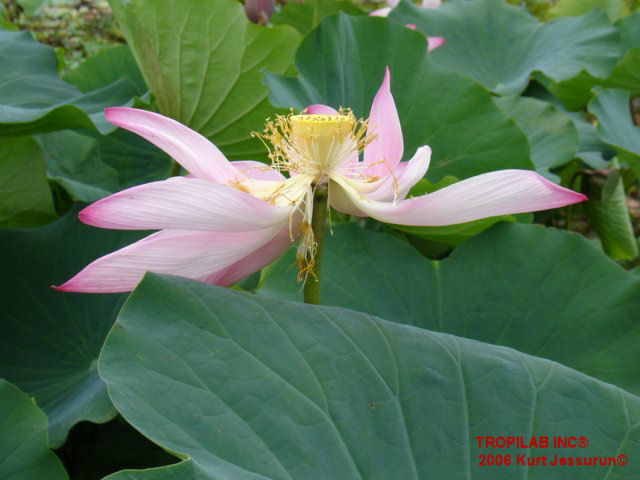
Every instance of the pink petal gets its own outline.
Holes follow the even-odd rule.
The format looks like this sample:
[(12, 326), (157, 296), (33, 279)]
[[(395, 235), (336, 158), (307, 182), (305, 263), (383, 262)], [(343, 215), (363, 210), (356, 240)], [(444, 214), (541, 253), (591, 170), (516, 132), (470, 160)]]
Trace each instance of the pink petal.
[(281, 173), (265, 164), (257, 161), (244, 160), (242, 161), (236, 161), (230, 162), (239, 174), (241, 178), (253, 179), (258, 180), (281, 181), (286, 178)]
[(362, 211), (366, 215), (386, 223), (420, 226), (438, 226), (462, 223), (487, 217), (551, 209), (587, 200), (585, 196), (554, 184), (534, 172), (525, 170), (502, 170), (479, 175), (462, 181), (427, 195), (400, 201), (395, 204), (374, 201), (362, 198), (352, 190), (344, 188), (344, 196), (349, 198), (353, 205), (344, 207)]
[(251, 232), (226, 232), (222, 233), (164, 230), (151, 235), (135, 243), (94, 261), (70, 280), (55, 289), (65, 291), (96, 293), (108, 293), (125, 292), (133, 290), (147, 271), (158, 273), (178, 275), (197, 280), (205, 279), (237, 262), (269, 241), (282, 229), (278, 227)]
[(234, 178), (235, 170), (222, 153), (208, 140), (203, 136), (176, 121), (156, 113), (143, 110), (123, 107), (105, 108), (105, 117), (111, 123), (140, 135), (164, 151), (173, 158), (195, 177), (214, 181), (220, 183), (225, 183), (229, 180)]
[(326, 114), (333, 115), (338, 114), (338, 111), (329, 106), (322, 104), (315, 104), (307, 107), (303, 110), (303, 114)]
[(234, 188), (200, 179), (179, 177), (174, 177), (164, 181), (154, 182), (130, 188), (100, 200), (82, 210), (79, 214), (80, 220), (87, 224), (103, 228), (122, 229), (165, 229), (223, 231), (239, 231), (256, 230), (287, 222), (292, 209), (273, 205)]
[(446, 38), (444, 37), (427, 37), (428, 45), (428, 52), (429, 52), (435, 49), (444, 44)]
[(207, 283), (226, 286), (234, 284), (268, 265), (276, 260), (293, 244), (292, 234), (295, 240), (297, 236), (297, 232), (291, 232), (289, 226), (286, 224), (274, 238), (244, 258), (225, 269), (202, 280)]
[(369, 15), (369, 16), (373, 16), (386, 17), (388, 16), (392, 9), (392, 7), (385, 7), (372, 11)]
[(385, 182), (375, 191), (367, 195), (368, 199), (386, 202), (404, 199), (413, 185), (423, 178), (429, 166), (431, 154), (431, 149), (427, 146), (423, 146), (418, 149), (412, 159), (407, 162), (403, 162), (397, 165), (392, 174), (387, 177)]
[(423, 8), (435, 9), (441, 6), (441, 0), (423, 0), (421, 3), (420, 7)]
[(403, 152), (403, 141), (400, 123), (395, 105), (390, 89), (390, 72), (387, 66), (382, 84), (374, 98), (369, 118), (368, 134), (374, 133), (378, 136), (366, 147), (364, 153), (364, 163), (370, 166), (366, 170), (367, 174), (379, 177), (383, 177), (389, 174), (401, 160)]

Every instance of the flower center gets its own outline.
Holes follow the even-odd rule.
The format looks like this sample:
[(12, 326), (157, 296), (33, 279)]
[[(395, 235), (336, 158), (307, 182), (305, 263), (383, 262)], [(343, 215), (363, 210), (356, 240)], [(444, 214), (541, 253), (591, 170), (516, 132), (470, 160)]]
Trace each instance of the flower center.
[(313, 184), (324, 187), (332, 175), (351, 173), (351, 165), (358, 165), (358, 154), (373, 137), (366, 136), (367, 122), (363, 120), (356, 120), (351, 110), (341, 110), (339, 114), (328, 115), (324, 114), (276, 116), (275, 120), (267, 122), (263, 133), (253, 134), (261, 139), (268, 149), (272, 168), (282, 171), (288, 171), (291, 175), (304, 174), (313, 178)]
[(298, 173), (305, 173), (315, 176), (316, 180), (322, 183), (327, 181), (325, 177), (341, 166), (349, 155), (356, 150), (356, 144), (352, 132), (355, 120), (352, 116), (337, 114), (339, 115), (292, 115), (289, 120), (291, 125), (290, 144), (301, 158), (297, 163)]
[(337, 114), (276, 116), (275, 120), (267, 122), (263, 133), (254, 133), (267, 147), (271, 161), (271, 167), (279, 171), (289, 171), (290, 177), (280, 181), (247, 179), (238, 179), (230, 183), (231, 186), (275, 205), (293, 207), (290, 219), (290, 232), (300, 232), (301, 237), (297, 255), (300, 275), (303, 279), (313, 267), (316, 248), (316, 243), (311, 225), (313, 218), (313, 202), (316, 191), (326, 189), (330, 178), (347, 176), (354, 180), (372, 181), (372, 178), (361, 174), (363, 167), (358, 160), (358, 155), (375, 136), (366, 134), (367, 122), (363, 120), (356, 120), (351, 110), (342, 110)]

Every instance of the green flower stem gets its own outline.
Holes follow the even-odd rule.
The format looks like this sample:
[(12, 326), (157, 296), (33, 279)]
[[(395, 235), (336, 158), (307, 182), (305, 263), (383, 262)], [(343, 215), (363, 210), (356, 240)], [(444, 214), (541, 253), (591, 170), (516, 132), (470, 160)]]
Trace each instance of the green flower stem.
[(172, 178), (173, 176), (177, 176), (180, 174), (180, 170), (181, 166), (179, 163), (174, 160), (173, 163), (171, 174)]
[(327, 189), (316, 188), (313, 200), (313, 207), (311, 225), (312, 230), (316, 244), (316, 249), (313, 268), (311, 269), (304, 285), (304, 302), (311, 304), (320, 304), (320, 272), (322, 260), (326, 219), (328, 193)]

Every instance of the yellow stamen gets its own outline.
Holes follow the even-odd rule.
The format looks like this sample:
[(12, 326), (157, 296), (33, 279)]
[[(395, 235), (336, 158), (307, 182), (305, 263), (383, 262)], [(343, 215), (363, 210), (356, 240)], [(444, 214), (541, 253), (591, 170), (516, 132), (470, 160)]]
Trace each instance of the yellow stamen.
[(240, 180), (230, 185), (275, 205), (294, 207), (291, 219), (299, 213), (302, 217), (299, 227), (301, 237), (297, 254), (299, 277), (303, 279), (313, 271), (317, 246), (311, 226), (313, 213), (313, 197), (316, 188), (326, 188), (330, 179), (340, 177), (372, 183), (378, 179), (364, 173), (367, 167), (358, 161), (357, 157), (376, 136), (367, 134), (367, 122), (361, 119), (357, 121), (351, 110), (341, 109), (338, 114), (328, 115), (298, 115), (276, 116), (275, 120), (268, 120), (262, 133), (254, 133), (267, 147), (271, 161), (271, 167), (282, 172), (287, 171), (294, 175), (283, 181), (267, 181), (247, 179)]

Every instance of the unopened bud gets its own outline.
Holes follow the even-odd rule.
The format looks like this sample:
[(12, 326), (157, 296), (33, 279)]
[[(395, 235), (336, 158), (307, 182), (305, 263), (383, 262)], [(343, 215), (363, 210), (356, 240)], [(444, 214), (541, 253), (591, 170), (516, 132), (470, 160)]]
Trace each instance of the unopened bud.
[(275, 0), (245, 0), (244, 5), (245, 12), (248, 18), (253, 22), (257, 24), (263, 25), (267, 24), (273, 12), (275, 5)]

